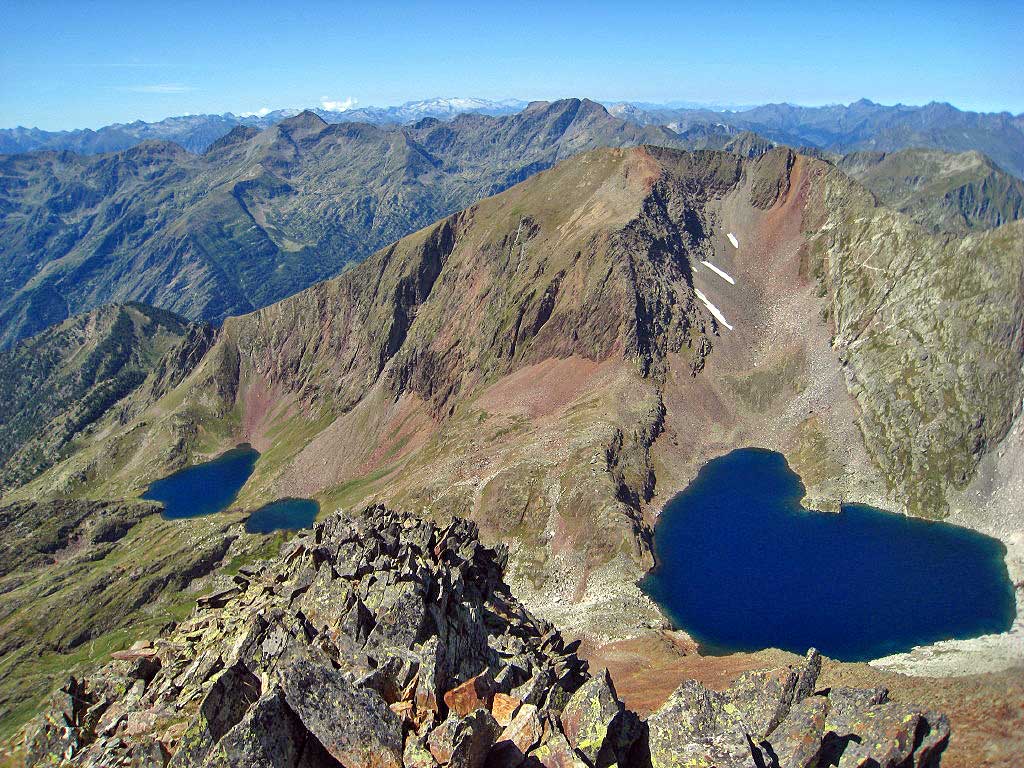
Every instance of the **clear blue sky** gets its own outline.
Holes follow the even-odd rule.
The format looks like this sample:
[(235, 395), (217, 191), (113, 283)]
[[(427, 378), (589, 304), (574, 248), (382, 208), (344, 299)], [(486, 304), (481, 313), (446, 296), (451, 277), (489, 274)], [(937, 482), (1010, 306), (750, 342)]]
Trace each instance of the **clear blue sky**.
[(154, 120), (177, 114), (314, 106), (324, 99), (379, 106), (434, 96), (534, 99), (581, 95), (601, 100), (688, 101), (739, 104), (785, 101), (809, 105), (869, 98), (880, 103), (946, 101), (965, 109), (1024, 112), (1024, 16), (1019, 2), (786, 2), (749, 4), (740, 2), (566, 3), (386, 3), (269, 2), (54, 2), (47, 0), (6, 0), (0, 15), (0, 126), (26, 125), (46, 128), (95, 127), (115, 121)]

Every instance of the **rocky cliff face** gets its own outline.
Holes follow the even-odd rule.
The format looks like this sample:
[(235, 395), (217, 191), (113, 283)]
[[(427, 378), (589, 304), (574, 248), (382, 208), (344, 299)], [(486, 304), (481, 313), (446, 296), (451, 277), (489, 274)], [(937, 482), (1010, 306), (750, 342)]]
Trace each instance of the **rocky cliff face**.
[(905, 219), (871, 201), (843, 175), (833, 173), (816, 184), (808, 202), (808, 267), (828, 291), (834, 334), (833, 344), (847, 370), (849, 391), (859, 405), (864, 443), (886, 476), (887, 483), (916, 515), (941, 516), (947, 511), (947, 492), (967, 485), (981, 457), (1005, 436), (1021, 405), (1024, 320), (1024, 222), (1016, 222), (960, 240), (928, 236)]
[(936, 766), (950, 734), (944, 718), (887, 702), (885, 690), (815, 690), (820, 658), (813, 651), (801, 666), (749, 674), (723, 694), (689, 681), (644, 723), (620, 702), (607, 672), (592, 673), (552, 625), (535, 618), (512, 596), (501, 575), (505, 554), (480, 545), (473, 525), (460, 520), (444, 527), (376, 506), (351, 520), (335, 514), (289, 543), (276, 560), (242, 569), (229, 586), (202, 599), (194, 614), (167, 637), (135, 644), (93, 677), (68, 679), (45, 714), (27, 728), (24, 753), (28, 765), (243, 766), (305, 765), (356, 768), (521, 766), (716, 766), (783, 765), (796, 768), (824, 765)]

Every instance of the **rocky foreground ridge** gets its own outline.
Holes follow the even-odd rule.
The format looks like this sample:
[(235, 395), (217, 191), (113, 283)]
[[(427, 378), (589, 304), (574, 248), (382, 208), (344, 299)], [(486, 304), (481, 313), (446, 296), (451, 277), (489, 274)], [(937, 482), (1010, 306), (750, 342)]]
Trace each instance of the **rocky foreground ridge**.
[(67, 680), (48, 708), (26, 731), (25, 749), (27, 765), (131, 766), (344, 766), (348, 768), (520, 766), (818, 766), (937, 766), (950, 734), (946, 718), (887, 701), (886, 690), (816, 689), (821, 657), (813, 650), (799, 666), (749, 673), (721, 694), (688, 680), (645, 722), (623, 706), (606, 671), (594, 675), (550, 623), (533, 617), (511, 594), (503, 579), (505, 552), (480, 545), (475, 525), (459, 518), (445, 527), (376, 506), (353, 518), (337, 513), (287, 544), (277, 559), (241, 569), (231, 585), (201, 599), (195, 612), (167, 637), (114, 654), (114, 661), (91, 677)]

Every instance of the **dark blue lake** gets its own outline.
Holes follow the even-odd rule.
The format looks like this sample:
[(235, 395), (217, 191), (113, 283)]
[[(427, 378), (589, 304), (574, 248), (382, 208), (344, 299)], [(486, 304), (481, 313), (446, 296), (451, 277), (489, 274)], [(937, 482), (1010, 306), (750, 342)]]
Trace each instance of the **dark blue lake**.
[(189, 518), (216, 513), (224, 510), (234, 501), (240, 490), (252, 473), (259, 453), (249, 445), (243, 444), (210, 461), (188, 467), (151, 484), (141, 498), (162, 502), (165, 508), (163, 515), (169, 519)]
[(830, 657), (846, 661), (867, 660), (943, 639), (971, 637), (1009, 629), (1016, 611), (1013, 590), (1003, 561), (1004, 547), (996, 540), (965, 528), (892, 514), (863, 505), (846, 504), (839, 514), (805, 511), (798, 505), (805, 489), (782, 455), (761, 449), (740, 449), (707, 464), (689, 487), (668, 503), (655, 529), (654, 546), (657, 564), (642, 585), (676, 626), (688, 632), (711, 653), (776, 647), (803, 654), (811, 645)]
[(305, 499), (287, 498), (270, 503), (254, 511), (246, 521), (245, 528), (250, 533), (269, 533), (279, 530), (293, 530), (311, 527), (319, 511), (319, 505), (316, 501)]

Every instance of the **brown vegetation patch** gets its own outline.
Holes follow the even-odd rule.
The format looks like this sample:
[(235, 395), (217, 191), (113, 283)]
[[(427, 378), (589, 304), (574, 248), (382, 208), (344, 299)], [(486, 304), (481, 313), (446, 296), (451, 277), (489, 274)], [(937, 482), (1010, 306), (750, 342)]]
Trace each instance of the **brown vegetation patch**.
[[(243, 386), (239, 395), (242, 408), (241, 437), (259, 451), (266, 451), (271, 446), (271, 439), (268, 434), (275, 419), (295, 411), (290, 402), (286, 403), (287, 396), (278, 383), (268, 383), (262, 376), (252, 376)], [(284, 414), (280, 411), (284, 405)]]
[(577, 356), (561, 359), (549, 359), (521, 368), (487, 388), (476, 401), (476, 406), (490, 413), (522, 414), (533, 420), (544, 417), (564, 415), (566, 409), (586, 391), (600, 387), (602, 381), (621, 363), (613, 360), (600, 363)]

